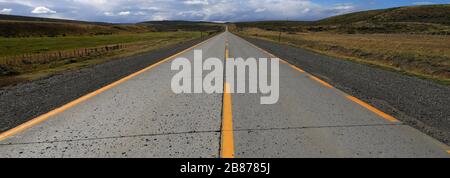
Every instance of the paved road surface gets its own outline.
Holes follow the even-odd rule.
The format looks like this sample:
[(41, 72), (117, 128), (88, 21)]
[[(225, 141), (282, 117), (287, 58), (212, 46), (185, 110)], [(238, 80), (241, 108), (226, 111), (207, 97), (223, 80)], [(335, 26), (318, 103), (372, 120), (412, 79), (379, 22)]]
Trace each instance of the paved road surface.
[[(450, 157), (448, 146), (408, 126), (394, 120), (346, 94), (323, 83), (307, 74), (284, 63), (280, 63), (280, 101), (274, 105), (260, 105), (261, 94), (230, 94), (228, 99), (222, 94), (174, 94), (171, 89), (172, 76), (177, 72), (170, 70), (171, 65), (170, 60), (157, 66), (152, 67), (114, 85), (106, 90), (102, 90), (81, 100), (37, 119), (40, 123), (27, 123), (28, 129), (17, 128), (12, 134), (0, 142), (0, 157), (181, 157), (185, 158), (212, 157), (234, 157), (238, 158), (257, 157)], [(271, 57), (270, 55), (231, 33), (225, 32), (179, 55), (193, 60), (193, 49), (202, 49), (204, 58), (214, 57), (224, 60), (227, 45), (230, 57)], [(233, 126), (223, 130), (224, 125)], [(227, 111), (233, 114), (225, 117)]]

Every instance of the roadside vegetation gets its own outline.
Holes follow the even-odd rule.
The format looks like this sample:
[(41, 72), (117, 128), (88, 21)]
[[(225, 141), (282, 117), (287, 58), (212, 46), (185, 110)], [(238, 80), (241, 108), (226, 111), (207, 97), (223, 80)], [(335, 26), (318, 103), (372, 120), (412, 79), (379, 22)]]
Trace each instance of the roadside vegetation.
[(108, 45), (132, 43), (146, 41), (157, 41), (163, 39), (171, 40), (170, 39), (186, 38), (187, 39), (200, 37), (200, 32), (149, 32), (145, 33), (127, 34), (108, 35), (86, 36), (49, 37), (41, 37), (19, 38), (4, 38), (0, 37), (0, 43), (2, 44), (0, 47), (0, 57), (28, 54), (35, 54), (47, 52), (88, 48)]
[(105, 62), (112, 59), (139, 54), (200, 38), (205, 38), (222, 30), (222, 26), (216, 24), (206, 23), (201, 24), (185, 22), (161, 22), (158, 26), (148, 23), (126, 25), (120, 24), (112, 24), (52, 19), (0, 15), (0, 86), (12, 85), (22, 81), (34, 80), (61, 72), (82, 68), (88, 66)]
[[(286, 23), (282, 21), (270, 22), (251, 22), (234, 24), (230, 25), (230, 29), (241, 36), (263, 39), (307, 49), (320, 53), (369, 65), (406, 74), (417, 76), (421, 78), (430, 79), (439, 83), (450, 85), (450, 5), (435, 5), (431, 6), (421, 6), (407, 7), (361, 12), (334, 17), (314, 22), (290, 22)], [(414, 24), (410, 29), (405, 27)], [(362, 23), (367, 26), (361, 28)]]

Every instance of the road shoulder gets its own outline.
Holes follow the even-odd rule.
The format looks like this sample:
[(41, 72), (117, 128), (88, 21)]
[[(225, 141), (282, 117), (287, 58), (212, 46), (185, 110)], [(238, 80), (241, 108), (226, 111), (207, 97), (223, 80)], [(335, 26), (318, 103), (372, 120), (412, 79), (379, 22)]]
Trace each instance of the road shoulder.
[(447, 146), (450, 142), (450, 109), (448, 105), (450, 102), (450, 88), (442, 85), (416, 78), (359, 64), (322, 55), (291, 46), (278, 44), (264, 40), (251, 38), (245, 38), (246, 40), (279, 57), (280, 57), (331, 84), (337, 88), (358, 98), (372, 105), (381, 110), (398, 118), (405, 123), (447, 144)]
[(179, 52), (203, 41), (202, 39), (191, 40), (191, 41), (174, 45), (153, 51), (145, 54), (117, 59), (100, 64), (78, 70), (70, 71), (55, 75), (35, 81), (22, 83), (11, 87), (4, 87), (0, 89), (0, 104), (3, 106), (0, 110), (2, 114), (0, 117), (0, 132), (6, 131), (31, 119), (48, 112), (58, 107), (105, 86), (142, 69), (161, 60)]

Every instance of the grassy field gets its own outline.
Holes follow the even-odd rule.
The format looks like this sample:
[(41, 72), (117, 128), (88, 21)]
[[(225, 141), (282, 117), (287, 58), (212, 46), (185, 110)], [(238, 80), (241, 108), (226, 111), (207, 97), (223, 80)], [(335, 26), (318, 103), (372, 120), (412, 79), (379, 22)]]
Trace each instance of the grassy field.
[[(311, 33), (294, 33), (282, 33), (281, 43), (283, 43), (298, 47), (304, 48), (328, 55), (384, 68), (433, 80), (445, 84), (450, 84), (450, 36), (426, 35), (396, 34), (340, 34), (321, 32)], [(240, 35), (279, 42), (279, 32), (262, 30), (255, 28), (248, 28), (239, 32)]]
[(42, 37), (20, 38), (4, 38), (0, 37), (0, 56), (6, 56), (37, 53), (52, 51), (66, 50), (82, 48), (86, 48), (100, 46), (105, 46), (105, 45), (130, 43), (144, 41), (153, 41), (161, 39), (174, 39), (196, 37), (200, 37), (200, 32), (150, 32), (148, 33), (127, 34), (109, 35), (85, 36), (54, 37)]
[(203, 22), (175, 21), (145, 22), (133, 24), (118, 24), (98, 22), (92, 22), (58, 19), (5, 15), (0, 14), (0, 86), (15, 84), (21, 81), (33, 80), (69, 70), (77, 69), (92, 65), (101, 63), (114, 58), (134, 55), (146, 52), (214, 34), (223, 30), (223, 25), (214, 23)]
[(68, 37), (14, 38), (0, 38), (0, 53), (1, 55), (0, 60), (12, 55), (47, 53), (51, 53), (57, 51), (63, 51), (90, 48), (91, 47), (103, 47), (107, 45), (118, 44), (124, 44), (126, 47), (106, 53), (96, 53), (94, 55), (75, 57), (68, 57), (54, 60), (38, 61), (16, 62), (18, 63), (7, 63), (0, 61), (0, 86), (11, 85), (23, 81), (33, 80), (48, 76), (57, 73), (77, 69), (96, 64), (101, 63), (114, 58), (134, 55), (176, 44), (184, 42), (201, 37), (200, 32), (181, 32), (153, 32), (133, 34), (126, 34), (99, 36), (76, 36)]

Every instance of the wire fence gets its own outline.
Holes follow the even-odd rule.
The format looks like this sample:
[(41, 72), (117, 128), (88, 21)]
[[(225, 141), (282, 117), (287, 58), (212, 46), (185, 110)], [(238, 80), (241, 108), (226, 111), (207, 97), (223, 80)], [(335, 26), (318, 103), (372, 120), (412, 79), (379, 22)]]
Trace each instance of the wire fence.
[[(18, 55), (4, 56), (0, 56), (0, 65), (13, 66), (21, 66), (33, 64), (47, 64), (56, 61), (75, 58), (92, 57), (103, 55), (121, 50), (135, 46), (137, 44), (131, 43), (126, 44), (116, 44), (103, 46), (101, 47), (85, 48), (69, 50), (55, 51), (36, 53), (26, 53)], [(201, 33), (201, 39), (203, 39), (212, 36), (215, 32)]]
[(72, 50), (56, 51), (40, 53), (26, 54), (8, 56), (0, 57), (0, 64), (10, 65), (15, 66), (13, 65), (40, 64), (45, 64), (50, 62), (55, 61), (73, 58), (91, 57), (96, 56), (102, 55), (120, 50), (128, 47), (130, 45), (124, 44), (116, 44), (114, 45), (109, 45), (101, 47), (90, 48), (76, 49)]

